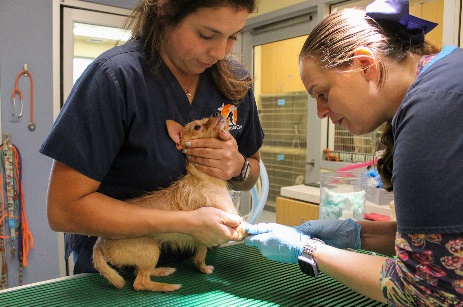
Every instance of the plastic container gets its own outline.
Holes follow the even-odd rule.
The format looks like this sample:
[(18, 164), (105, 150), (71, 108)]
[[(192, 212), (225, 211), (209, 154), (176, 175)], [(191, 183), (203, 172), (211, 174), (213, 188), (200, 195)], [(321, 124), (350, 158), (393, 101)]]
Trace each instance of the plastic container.
[(331, 172), (320, 172), (320, 194), (319, 215), (319, 219), (344, 219), (351, 218), (355, 220), (363, 220), (364, 218), (366, 194), (366, 185), (367, 179), (365, 174), (345, 171), (335, 171)]
[(349, 219), (358, 220), (356, 219), (355, 219), (354, 214), (352, 209), (344, 209), (342, 212), (342, 214), (340, 218), (338, 219), (341, 220), (345, 220), (351, 218)]

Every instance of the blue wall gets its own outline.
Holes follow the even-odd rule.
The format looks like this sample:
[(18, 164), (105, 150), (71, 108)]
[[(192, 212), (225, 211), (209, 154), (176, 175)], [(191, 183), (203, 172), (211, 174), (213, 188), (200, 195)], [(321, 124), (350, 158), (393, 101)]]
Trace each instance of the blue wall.
[[(3, 134), (8, 133), (12, 135), (12, 142), (18, 149), (22, 158), (22, 178), (25, 197), (25, 203), (29, 224), (34, 240), (34, 248), (29, 252), (28, 264), (23, 273), (23, 283), (26, 284), (59, 277), (59, 264), (57, 234), (51, 231), (48, 225), (46, 213), (46, 196), (51, 163), (50, 159), (42, 155), (38, 151), (53, 124), (52, 68), (52, 40), (53, 0), (22, 0), (18, 1), (0, 0), (0, 75), (1, 113), (1, 126)], [(34, 81), (34, 120), (37, 128), (32, 132), (28, 130), (29, 118), (29, 78), (20, 77), (19, 88), (23, 92), (24, 104), (24, 115), (15, 122), (11, 115), (13, 108), (11, 96), (17, 74), (22, 71), (24, 63), (28, 66)], [(7, 253), (9, 287), (18, 286), (18, 262)], [(93, 2), (129, 8), (133, 7), (137, 1), (120, 0), (92, 1)]]

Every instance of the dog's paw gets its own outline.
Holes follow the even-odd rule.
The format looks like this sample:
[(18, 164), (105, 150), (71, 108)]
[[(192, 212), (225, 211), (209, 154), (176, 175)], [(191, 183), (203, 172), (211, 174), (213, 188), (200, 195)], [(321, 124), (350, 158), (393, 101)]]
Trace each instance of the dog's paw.
[(160, 267), (152, 269), (151, 274), (151, 276), (155, 276), (159, 277), (164, 276), (168, 276), (175, 272), (176, 270), (175, 268), (165, 267)]
[(203, 266), (198, 267), (199, 271), (206, 274), (212, 274), (214, 270), (214, 266), (203, 265)]
[(250, 235), (246, 232), (246, 226), (247, 228), (248, 224), (247, 222), (244, 222), (240, 224), (236, 229), (239, 235), (239, 237), (237, 241), (241, 241), (244, 240), (245, 236), (246, 237)]
[(180, 284), (171, 284), (154, 282), (150, 280), (148, 281), (141, 282), (136, 280), (133, 285), (133, 288), (137, 291), (143, 291), (164, 292), (170, 292), (175, 291), (181, 288), (183, 286)]
[(181, 288), (183, 286), (180, 284), (165, 284), (165, 287), (163, 288), (163, 292), (170, 292), (175, 291)]

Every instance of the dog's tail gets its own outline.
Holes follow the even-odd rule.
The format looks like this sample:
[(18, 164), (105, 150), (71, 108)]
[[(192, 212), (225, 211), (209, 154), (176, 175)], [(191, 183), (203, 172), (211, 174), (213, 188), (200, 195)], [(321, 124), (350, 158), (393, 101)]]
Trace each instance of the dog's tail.
[(99, 237), (94, 246), (93, 251), (93, 264), (96, 269), (111, 283), (116, 287), (120, 289), (123, 288), (126, 282), (119, 274), (118, 272), (108, 265), (104, 256), (103, 248), (102, 248), (100, 239)]

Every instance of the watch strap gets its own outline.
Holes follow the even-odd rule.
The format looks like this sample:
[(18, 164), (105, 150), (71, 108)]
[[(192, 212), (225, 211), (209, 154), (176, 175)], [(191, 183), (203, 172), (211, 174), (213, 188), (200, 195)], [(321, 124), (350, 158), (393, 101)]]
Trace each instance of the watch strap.
[(239, 176), (233, 177), (230, 180), (234, 182), (242, 182), (246, 180), (248, 178), (250, 171), (251, 166), (250, 163), (244, 155), (242, 153), (242, 155), (244, 159), (244, 163)]
[(313, 258), (313, 254), (317, 249), (320, 244), (326, 244), (325, 242), (317, 238), (313, 238), (306, 241), (302, 249), (302, 254), (298, 258), (298, 263), (300, 268), (302, 272), (310, 276), (314, 277), (318, 277), (319, 273), (318, 267), (316, 262)]
[(323, 240), (316, 238), (312, 238), (308, 240), (307, 240), (303, 247), (302, 248), (302, 252), (307, 254), (311, 258), (313, 258), (313, 254), (316, 250), (318, 247), (317, 243), (322, 244), (326, 244)]

